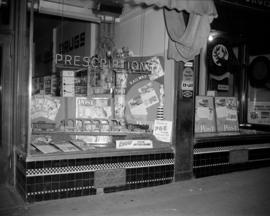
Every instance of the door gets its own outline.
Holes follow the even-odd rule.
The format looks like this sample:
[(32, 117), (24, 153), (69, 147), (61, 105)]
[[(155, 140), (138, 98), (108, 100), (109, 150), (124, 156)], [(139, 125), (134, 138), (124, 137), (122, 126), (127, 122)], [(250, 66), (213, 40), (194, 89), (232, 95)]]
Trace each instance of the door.
[(12, 104), (13, 98), (13, 77), (11, 67), (11, 37), (7, 35), (0, 35), (0, 115), (0, 128), (1, 126), (0, 135), (0, 184), (5, 184), (9, 182), (11, 183), (13, 179), (13, 166), (12, 160), (13, 156), (12, 151), (13, 147), (12, 146), (12, 118), (13, 108)]

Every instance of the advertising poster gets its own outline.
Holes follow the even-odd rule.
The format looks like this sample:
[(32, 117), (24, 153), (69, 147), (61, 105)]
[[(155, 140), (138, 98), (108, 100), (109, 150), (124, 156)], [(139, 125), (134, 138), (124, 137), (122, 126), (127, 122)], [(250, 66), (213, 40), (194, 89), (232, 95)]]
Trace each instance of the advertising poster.
[(250, 123), (257, 124), (270, 125), (270, 102), (268, 101), (261, 101), (257, 102), (253, 101), (248, 101), (248, 122)]
[(216, 120), (217, 122), (217, 131), (219, 132), (232, 131), (238, 131), (239, 129), (238, 119), (237, 106), (237, 98), (235, 97), (215, 97)]
[(266, 125), (270, 125), (270, 69), (269, 71), (270, 63), (270, 55), (266, 55), (264, 56), (254, 56), (250, 57), (251, 64), (248, 66), (250, 67), (248, 93), (248, 113), (247, 115), (248, 123), (253, 124)]
[(55, 121), (61, 104), (61, 100), (55, 97), (46, 96), (42, 95), (35, 95), (37, 96), (33, 96), (31, 102), (31, 117), (32, 121), (36, 121), (41, 120), (45, 121), (47, 120), (51, 121)]
[(214, 108), (214, 104), (213, 97), (203, 96), (196, 96), (195, 115), (195, 131), (196, 133), (207, 132), (216, 132), (216, 126)]
[[(127, 123), (136, 124), (153, 124), (153, 123), (157, 116), (158, 107), (164, 107), (164, 61), (163, 57), (155, 57), (133, 57), (133, 61), (129, 60), (134, 63), (134, 62), (139, 61), (135, 64), (140, 65), (145, 69), (149, 69), (148, 71), (141, 68), (141, 72), (139, 66), (134, 67), (126, 65), (127, 74), (126, 91), (125, 89), (126, 96), (125, 94), (126, 106), (125, 115)], [(137, 69), (139, 70), (134, 70), (134, 68)]]
[(158, 140), (164, 142), (171, 142), (172, 136), (172, 121), (160, 120), (155, 120), (154, 125), (154, 129), (153, 134), (156, 138)]
[(91, 98), (81, 97), (77, 97), (76, 100), (76, 118), (87, 119), (109, 119), (112, 115), (112, 113), (111, 102), (109, 98)]

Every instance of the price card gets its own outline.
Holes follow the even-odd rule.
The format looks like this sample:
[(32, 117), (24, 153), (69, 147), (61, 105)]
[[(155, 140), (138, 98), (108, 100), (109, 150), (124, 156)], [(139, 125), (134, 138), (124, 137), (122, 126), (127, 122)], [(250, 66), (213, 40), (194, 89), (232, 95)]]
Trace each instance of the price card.
[(172, 132), (172, 121), (162, 120), (155, 120), (154, 125), (154, 129), (153, 133), (157, 140), (164, 142), (171, 142)]

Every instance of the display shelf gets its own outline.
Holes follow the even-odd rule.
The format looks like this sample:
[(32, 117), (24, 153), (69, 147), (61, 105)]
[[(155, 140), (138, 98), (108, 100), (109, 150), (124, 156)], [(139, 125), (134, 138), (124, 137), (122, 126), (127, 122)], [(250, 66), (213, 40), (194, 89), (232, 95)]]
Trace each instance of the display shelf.
[(25, 155), (18, 149), (16, 153), (16, 157), (17, 163), (16, 167), (17, 189), (25, 200), (29, 202), (57, 199), (79, 196), (97, 195), (101, 192), (106, 193), (120, 191), (166, 184), (173, 182), (174, 174), (174, 151), (171, 146), (160, 145), (153, 149), (133, 150), (125, 150), (107, 149), (97, 153), (98, 150), (85, 153), (71, 154), (43, 155)]
[(258, 167), (269, 166), (270, 162), (270, 132), (264, 131), (252, 130), (244, 129), (240, 129), (239, 132), (213, 133), (196, 134), (194, 140), (194, 151), (193, 172), (195, 177), (202, 177), (212, 175), (225, 173), (234, 171), (241, 170), (249, 169)]
[(68, 159), (86, 158), (91, 158), (95, 157), (97, 158), (115, 156), (134, 155), (138, 155), (138, 154), (142, 155), (152, 153), (160, 153), (165, 152), (172, 151), (172, 149), (171, 145), (164, 144), (156, 147), (152, 149), (120, 149), (101, 147), (97, 148), (93, 150), (85, 151), (79, 151), (75, 153), (60, 152), (56, 153), (44, 154), (40, 152), (30, 152), (32, 153), (26, 156), (26, 161), (33, 161), (50, 160), (59, 159), (57, 160)]
[(101, 131), (86, 132), (76, 131), (34, 131), (33, 130), (32, 135), (48, 135), (52, 134), (67, 135), (79, 135), (88, 136), (86, 135), (93, 136), (124, 136), (131, 135), (142, 134), (142, 132), (136, 131), (107, 131), (109, 132)]
[(269, 143), (270, 137), (270, 132), (253, 130), (241, 129), (237, 132), (230, 132), (208, 133), (199, 133), (195, 134), (194, 141), (194, 148), (219, 147), (218, 146), (242, 145), (251, 144)]

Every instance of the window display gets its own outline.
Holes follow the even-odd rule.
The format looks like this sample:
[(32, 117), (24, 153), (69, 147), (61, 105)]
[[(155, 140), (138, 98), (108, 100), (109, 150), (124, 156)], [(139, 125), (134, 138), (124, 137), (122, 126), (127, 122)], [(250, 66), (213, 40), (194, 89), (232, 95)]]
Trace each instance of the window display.
[[(166, 120), (164, 116), (165, 100), (165, 91), (164, 80), (165, 72), (163, 56), (134, 56), (133, 52), (126, 47), (106, 51), (106, 55), (102, 56), (95, 55), (93, 44), (99, 43), (93, 35), (95, 31), (94, 24), (71, 21), (53, 20), (49, 38), (43, 39), (34, 37), (36, 58), (32, 82), (31, 117), (31, 126), (32, 132), (30, 145), (32, 154), (71, 153), (85, 152), (100, 149), (137, 149), (154, 148), (160, 145), (166, 145), (170, 146), (172, 133), (172, 122)], [(46, 44), (39, 44), (45, 41), (52, 42), (52, 50), (43, 54), (41, 49)], [(50, 51), (50, 58), (41, 60), (43, 55), (47, 56)], [(38, 22), (45, 18), (41, 16), (37, 21)], [(98, 49), (100, 45), (94, 45)]]

